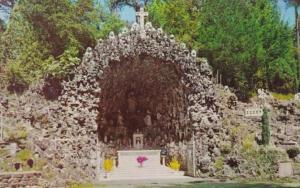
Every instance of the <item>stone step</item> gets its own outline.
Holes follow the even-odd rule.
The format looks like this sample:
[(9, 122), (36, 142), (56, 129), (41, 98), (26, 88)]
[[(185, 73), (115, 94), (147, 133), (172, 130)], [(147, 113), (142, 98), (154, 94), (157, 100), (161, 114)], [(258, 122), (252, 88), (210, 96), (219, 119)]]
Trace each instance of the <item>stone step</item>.
[(148, 178), (155, 179), (160, 179), (181, 178), (185, 178), (184, 173), (185, 172), (177, 172), (169, 168), (164, 166), (158, 165), (159, 166), (154, 166), (134, 167), (127, 167), (129, 168), (122, 167), (114, 169), (113, 172), (107, 174), (108, 178), (104, 178), (105, 174), (106, 173), (102, 173), (102, 175), (101, 179), (116, 180), (120, 180), (141, 179), (150, 179)]
[[(107, 178), (105, 178), (106, 174), (103, 172), (100, 173), (100, 180), (125, 180), (148, 179), (169, 179), (188, 178), (184, 176), (184, 172), (177, 172), (165, 166), (161, 165), (160, 160), (160, 150), (138, 150), (133, 151), (118, 151), (118, 155), (119, 167), (114, 168), (112, 172), (107, 174)], [(147, 156), (148, 160), (144, 162), (143, 167), (140, 167), (136, 159), (139, 156)]]

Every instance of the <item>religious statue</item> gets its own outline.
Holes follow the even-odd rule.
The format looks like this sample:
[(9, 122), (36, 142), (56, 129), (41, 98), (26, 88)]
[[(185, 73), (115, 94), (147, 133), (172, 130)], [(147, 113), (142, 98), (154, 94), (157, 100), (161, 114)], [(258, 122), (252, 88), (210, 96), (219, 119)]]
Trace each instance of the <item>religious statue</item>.
[(144, 119), (144, 124), (145, 122), (146, 127), (152, 127), (152, 122), (151, 118), (150, 111), (147, 111), (147, 114)]
[(116, 135), (118, 138), (123, 137), (127, 135), (127, 128), (124, 126), (123, 117), (120, 111), (118, 111), (117, 124), (116, 131)]
[(121, 126), (121, 128), (124, 124), (124, 119), (122, 115), (120, 109), (118, 112), (117, 122), (117, 126)]
[(128, 104), (128, 112), (132, 114), (135, 114), (136, 110), (137, 103), (135, 99), (134, 94), (131, 92), (129, 95), (128, 102), (127, 100)]

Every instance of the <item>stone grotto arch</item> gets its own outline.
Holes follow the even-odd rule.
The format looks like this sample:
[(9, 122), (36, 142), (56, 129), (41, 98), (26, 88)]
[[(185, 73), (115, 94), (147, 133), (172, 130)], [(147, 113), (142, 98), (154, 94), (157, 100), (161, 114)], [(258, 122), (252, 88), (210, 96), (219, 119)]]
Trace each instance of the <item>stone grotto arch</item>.
[[(169, 36), (160, 29), (153, 28), (151, 23), (147, 23), (144, 30), (134, 23), (130, 30), (125, 29), (118, 35), (110, 34), (108, 40), (99, 40), (95, 48), (88, 48), (80, 65), (72, 72), (73, 78), (63, 82), (63, 93), (58, 99), (58, 105), (51, 110), (55, 112), (47, 130), (41, 135), (48, 139), (59, 139), (63, 141), (58, 145), (61, 150), (59, 158), (63, 165), (62, 172), (66, 169), (72, 169), (77, 174), (90, 180), (94, 180), (97, 175), (97, 156), (105, 146), (101, 139), (101, 120), (105, 117), (120, 112), (125, 119), (129, 113), (126, 106), (130, 97), (140, 98), (145, 103), (140, 105), (140, 113), (144, 115), (150, 110), (156, 116), (159, 112), (163, 119), (163, 124), (170, 124), (170, 130), (175, 130), (176, 126), (188, 128), (195, 133), (196, 153), (196, 165), (198, 169), (203, 169), (196, 174), (206, 173), (212, 168), (216, 149), (219, 143), (220, 124), (214, 86), (212, 79), (212, 73), (206, 60), (198, 58), (195, 51), (189, 51), (185, 45), (176, 42), (173, 35)], [(127, 124), (134, 124), (129, 119)]]

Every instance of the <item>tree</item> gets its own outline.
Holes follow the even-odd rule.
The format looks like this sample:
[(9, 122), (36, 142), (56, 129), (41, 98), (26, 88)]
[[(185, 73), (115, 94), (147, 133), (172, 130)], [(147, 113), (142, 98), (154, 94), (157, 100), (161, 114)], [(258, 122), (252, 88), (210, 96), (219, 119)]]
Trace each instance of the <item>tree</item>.
[[(115, 11), (119, 8), (123, 8), (125, 6), (129, 6), (133, 8), (137, 11), (138, 11), (141, 5), (141, 1), (139, 0), (109, 0), (109, 5), (112, 11)], [(150, 2), (152, 0), (143, 0), (145, 6), (147, 6)]]
[(274, 2), (269, 0), (254, 1), (250, 0), (246, 0), (242, 1), (238, 0), (212, 0), (208, 1), (194, 0), (154, 0), (148, 7), (151, 21), (157, 26), (162, 26), (167, 33), (173, 34), (181, 41), (186, 42), (189, 46), (198, 50), (200, 56), (206, 57), (209, 61), (215, 73), (217, 72), (221, 73), (223, 78), (222, 83), (235, 88), (240, 99), (248, 99), (255, 90), (259, 88), (266, 88), (273, 91), (282, 92), (294, 92), (297, 88), (298, 81), (297, 76), (297, 63), (295, 57), (295, 51), (293, 45), (292, 30), (285, 24), (280, 19), (279, 13)]
[(294, 7), (295, 17), (295, 33), (296, 45), (298, 49), (298, 55), (297, 53), (298, 57), (298, 75), (300, 80), (300, 57), (299, 53), (300, 47), (300, 27), (299, 14), (298, 10), (300, 6), (300, 0), (285, 0), (285, 2), (287, 2), (289, 6), (293, 6)]
[(237, 89), (239, 98), (246, 99), (250, 96), (252, 92), (258, 88), (266, 88), (273, 91), (284, 92), (294, 92), (298, 84), (296, 67), (297, 67), (293, 45), (291, 30), (280, 19), (279, 14), (275, 6), (269, 0), (255, 1), (248, 0), (244, 1), (235, 0), (231, 1), (223, 0), (213, 0), (208, 3), (204, 3), (201, 13), (199, 24), (199, 41), (202, 46), (200, 46), (200, 53), (209, 59), (215, 71), (218, 70), (223, 76), (223, 84), (231, 86)]
[(4, 21), (0, 19), (0, 33), (3, 33), (5, 30), (5, 26), (6, 28)]
[(270, 141), (270, 130), (269, 126), (268, 111), (265, 107), (263, 110), (262, 123), (262, 144), (266, 146), (267, 145), (269, 145)]
[(197, 27), (200, 14), (200, 7), (199, 0), (154, 0), (148, 7), (149, 14), (149, 18), (153, 24), (157, 27), (161, 27), (170, 34), (174, 34), (178, 40), (187, 43), (189, 47), (197, 48), (199, 44), (196, 40), (199, 32)]
[[(14, 8), (8, 24), (7, 29), (4, 33), (0, 45), (0, 57), (1, 63), (6, 65), (6, 71), (8, 82), (12, 85), (25, 88), (31, 83), (39, 79), (50, 75), (59, 78), (64, 77), (73, 67), (77, 65), (84, 52), (87, 47), (93, 47), (96, 41), (96, 37), (100, 36), (105, 36), (108, 32), (103, 32), (103, 24), (106, 30), (111, 29), (119, 29), (123, 24), (118, 18), (103, 11), (102, 7), (95, 5), (93, 0), (80, 0), (76, 1), (68, 0), (53, 1), (49, 0), (20, 0)], [(107, 21), (116, 23), (110, 24), (106, 24)], [(108, 19), (112, 17), (116, 18), (114, 20)]]

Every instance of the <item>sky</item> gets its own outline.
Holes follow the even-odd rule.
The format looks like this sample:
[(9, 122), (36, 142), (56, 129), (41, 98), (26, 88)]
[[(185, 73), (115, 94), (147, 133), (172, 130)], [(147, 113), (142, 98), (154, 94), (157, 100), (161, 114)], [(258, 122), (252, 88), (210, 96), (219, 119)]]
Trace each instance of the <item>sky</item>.
[(289, 23), (289, 25), (294, 25), (295, 23), (294, 11), (293, 7), (288, 7), (286, 3), (282, 0), (278, 0), (278, 5), (281, 15), (282, 20), (284, 20), (284, 21)]
[[(295, 21), (294, 14), (294, 10), (292, 7), (288, 7), (283, 0), (278, 0), (278, 7), (280, 11), (282, 20), (289, 23), (289, 25), (294, 25)], [(135, 12), (133, 8), (127, 7), (123, 7), (120, 13), (120, 15), (122, 19), (127, 21), (130, 23), (134, 22), (135, 20)], [(6, 15), (0, 12), (0, 18), (4, 18), (5, 16)], [(106, 0), (99, 0), (103, 2)]]
[[(278, 7), (280, 11), (281, 15), (281, 19), (286, 22), (290, 24), (288, 25), (294, 25), (295, 21), (294, 15), (294, 11), (293, 7), (288, 7), (284, 0), (278, 0)], [(121, 11), (120, 14), (121, 18), (129, 22), (134, 22), (135, 20), (135, 12), (133, 8), (128, 7), (124, 7)]]

